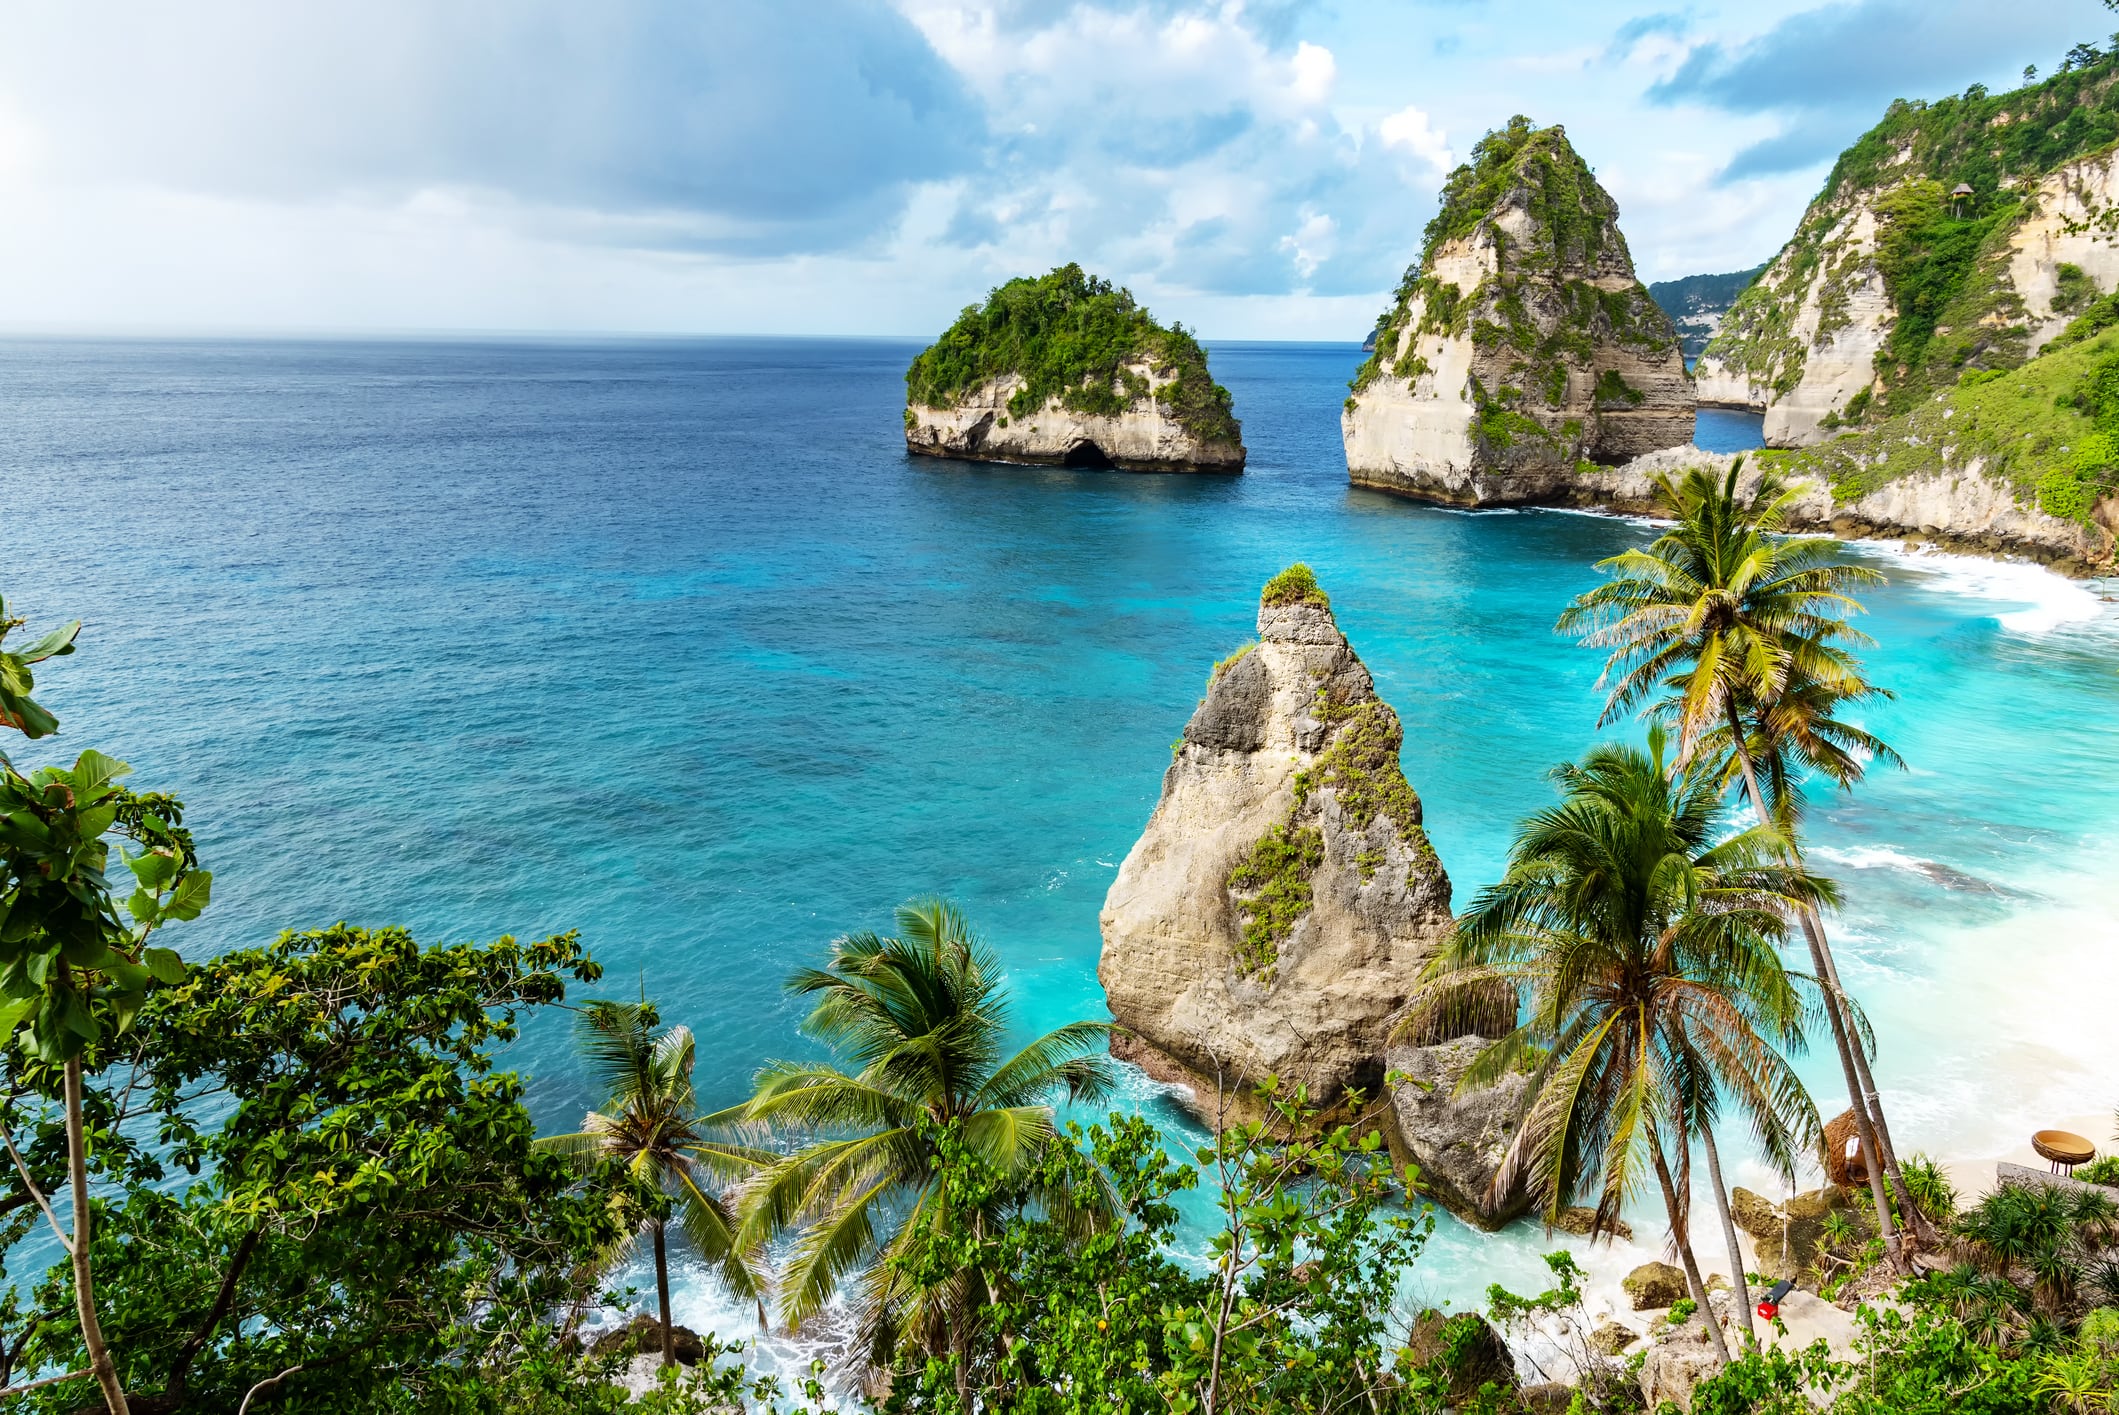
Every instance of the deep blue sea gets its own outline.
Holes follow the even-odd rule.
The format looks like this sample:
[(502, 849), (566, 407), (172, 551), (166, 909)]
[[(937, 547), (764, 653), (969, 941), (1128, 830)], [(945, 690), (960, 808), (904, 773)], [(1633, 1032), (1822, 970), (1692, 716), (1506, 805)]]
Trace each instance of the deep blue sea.
[[(134, 763), (139, 784), (183, 795), (216, 880), (214, 908), (178, 940), (192, 956), (335, 920), (408, 924), (429, 941), (581, 929), (618, 995), (644, 991), (698, 1032), (704, 1097), (732, 1102), (760, 1060), (804, 1048), (780, 980), (844, 930), (885, 926), (895, 903), (931, 891), (960, 899), (1007, 963), (1024, 1030), (1102, 1012), (1096, 914), (1214, 660), (1251, 636), (1257, 586), (1289, 560), (1309, 561), (1407, 731), (1403, 758), (1461, 902), (1497, 875), (1514, 822), (1550, 800), (1545, 769), (1595, 739), (1597, 657), (1550, 632), (1597, 559), (1653, 534), (1641, 524), (1573, 513), (1446, 513), (1347, 487), (1337, 422), (1354, 346), (1215, 345), (1211, 358), (1243, 417), (1250, 469), (1232, 480), (978, 466), (907, 458), (899, 430), (907, 343), (751, 340), (631, 342), (4, 342), (0, 355), (0, 588), (32, 627), (83, 617), (81, 652), (39, 676), (65, 731), (30, 761), (96, 744)], [(1957, 1155), (1997, 1154), (2044, 1116), (2108, 1111), (2119, 1098), (2119, 906), (2111, 858), (2119, 833), (2119, 614), (2098, 591), (2031, 568), (1865, 547), (1852, 551), (1892, 576), (1871, 598), (1874, 676), (1900, 695), (1869, 718), (1912, 765), (1817, 813), (1817, 852), (1843, 879), (1842, 965), (1875, 1019), (1901, 1143)], [(1469, 1301), (1494, 1279), (1534, 1281), (1535, 1231), (1488, 1239), (1445, 1222), (1417, 1278), (1430, 1295)], [(571, 1126), (588, 1103), (557, 1016), (515, 1048), (541, 1122)], [(1747, 446), (1757, 421), (1721, 413), (1702, 426), (1703, 444)], [(680, 1315), (708, 1323), (726, 1310), (703, 1277), (684, 1284)], [(1175, 1122), (1168, 1100), (1140, 1083), (1129, 1100)], [(1831, 1111), (1834, 1066), (1807, 1064)]]

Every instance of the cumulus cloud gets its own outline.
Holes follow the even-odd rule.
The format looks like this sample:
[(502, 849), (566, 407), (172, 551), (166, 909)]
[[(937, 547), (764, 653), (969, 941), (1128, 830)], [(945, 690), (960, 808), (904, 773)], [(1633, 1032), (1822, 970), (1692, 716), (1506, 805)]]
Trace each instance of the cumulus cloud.
[(1417, 106), (1408, 106), (1385, 117), (1378, 126), (1378, 135), (1385, 147), (1402, 149), (1425, 162), (1439, 175), (1445, 174), (1456, 164), (1445, 135), (1432, 127), (1428, 115)]
[(1329, 47), (1299, 37), (1300, 6), (1261, 7), (1224, 0), (1043, 4), (1036, 0), (900, 0), (926, 36), (981, 97), (991, 138), (985, 168), (957, 188), (962, 208), (948, 226), (952, 239), (977, 247), (998, 268), (1027, 269), (1061, 259), (1079, 259), (1151, 289), (1235, 295), (1369, 291), (1387, 285), (1413, 248), (1449, 148), (1417, 107), (1392, 116), (1384, 133), (1334, 110), (1340, 65)]
[(603, 0), (587, 7), (564, 0), (307, 0), (297, 5), (208, 0), (176, 7), (138, 0), (92, 7), (12, 7), (0, 25), (0, 86), (50, 173), (67, 181), (126, 181), (242, 199), (403, 201), (434, 191), (452, 192), (525, 222), (548, 222), (574, 239), (739, 252), (832, 249), (869, 240), (892, 223), (911, 186), (968, 170), (983, 151), (983, 114), (960, 79), (903, 16), (880, 0), (813, 0), (799, 8), (768, 0)]
[(1851, 0), (1795, 13), (1747, 42), (1708, 41), (1693, 46), (1675, 70), (1648, 88), (1648, 99), (1660, 104), (1694, 103), (1731, 113), (1773, 115), (1784, 122), (1781, 132), (1741, 150), (1722, 174), (1730, 179), (1796, 170), (1830, 158), (1872, 123), (1892, 98), (1951, 92), (1971, 73), (2006, 82), (2027, 62), (2051, 62), (2097, 14), (2089, 5), (1998, 4), (1988, 0)]

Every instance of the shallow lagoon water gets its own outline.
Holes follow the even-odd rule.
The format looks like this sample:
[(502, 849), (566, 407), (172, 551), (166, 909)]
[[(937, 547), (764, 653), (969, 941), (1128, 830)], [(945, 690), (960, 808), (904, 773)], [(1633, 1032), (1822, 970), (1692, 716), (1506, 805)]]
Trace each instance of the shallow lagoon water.
[[(1244, 418), (1251, 470), (1238, 480), (990, 467), (907, 459), (897, 432), (908, 343), (720, 340), (549, 344), (13, 341), (0, 345), (0, 588), (34, 623), (85, 617), (82, 653), (42, 675), (69, 752), (91, 743), (132, 760), (142, 783), (184, 795), (217, 878), (215, 907), (179, 940), (192, 956), (335, 920), (406, 923), (430, 940), (581, 929), (620, 995), (644, 989), (698, 1031), (705, 1098), (733, 1101), (760, 1058), (804, 1050), (779, 980), (846, 929), (886, 925), (891, 905), (926, 891), (961, 899), (1007, 962), (1024, 1030), (1099, 1015), (1097, 912), (1214, 659), (1250, 637), (1258, 584), (1291, 559), (1311, 562), (1407, 732), (1403, 759), (1461, 903), (1498, 873), (1514, 822), (1551, 799), (1542, 772), (1595, 740), (1597, 660), (1549, 629), (1598, 558), (1653, 534), (1639, 523), (1571, 513), (1445, 513), (1347, 487), (1336, 426), (1354, 346), (1217, 345), (1212, 358)], [(1903, 1144), (1949, 1154), (1997, 1153), (2046, 1116), (2109, 1110), (2119, 1069), (2119, 904), (2108, 881), (2119, 821), (2119, 616), (2095, 591), (2031, 568), (1857, 547), (1893, 581), (1871, 597), (1874, 674), (1900, 695), (1870, 716), (1912, 765), (1816, 812), (1816, 848), (1845, 884), (1841, 963), (1885, 1040), (1878, 1070)], [(1445, 1220), (1411, 1284), (1422, 1297), (1469, 1303), (1493, 1280), (1535, 1285), (1546, 1240), (1532, 1227), (1490, 1239)], [(557, 1016), (514, 1049), (541, 1122), (570, 1125), (588, 1103)], [(679, 1307), (696, 1324), (738, 1320), (697, 1277)], [(1834, 1109), (1833, 1063), (1814, 1055), (1804, 1069)], [(1138, 1082), (1128, 1099), (1174, 1121), (1168, 1098)]]

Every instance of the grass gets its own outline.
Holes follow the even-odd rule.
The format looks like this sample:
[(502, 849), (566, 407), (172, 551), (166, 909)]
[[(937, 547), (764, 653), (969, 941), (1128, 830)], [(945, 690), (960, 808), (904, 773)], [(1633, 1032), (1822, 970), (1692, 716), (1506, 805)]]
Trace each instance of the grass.
[(1932, 395), (1907, 412), (1809, 449), (1765, 456), (1785, 476), (1818, 475), (1830, 482), (1837, 503), (1849, 503), (1880, 487), (1908, 477), (1965, 469), (1977, 460), (1984, 475), (2013, 487), (2019, 501), (2063, 520), (2087, 525), (2098, 499), (2119, 490), (2119, 329), (2107, 329), (2067, 343), (2013, 371), (1967, 377), (1957, 387)]
[[(1150, 394), (1184, 429), (1205, 441), (1236, 442), (1242, 433), (1228, 391), (1210, 378), (1204, 349), (1180, 323), (1164, 328), (1126, 291), (1069, 263), (1041, 277), (1014, 279), (990, 292), (986, 304), (967, 307), (944, 335), (915, 359), (905, 375), (910, 405), (945, 408), (976, 386), (1013, 374), (1026, 380), (1007, 405), (1010, 414), (1020, 419), (1056, 399), (1069, 410), (1088, 415), (1115, 416)], [(1132, 366), (1143, 363), (1168, 382), (1155, 388)]]

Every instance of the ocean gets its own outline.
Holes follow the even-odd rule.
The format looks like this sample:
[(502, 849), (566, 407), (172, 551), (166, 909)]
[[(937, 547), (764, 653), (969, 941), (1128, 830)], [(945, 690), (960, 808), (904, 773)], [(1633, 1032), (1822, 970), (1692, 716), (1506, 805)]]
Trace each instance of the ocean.
[[(337, 920), (406, 924), (430, 942), (580, 929), (617, 996), (649, 995), (698, 1033), (702, 1098), (734, 1102), (763, 1058), (806, 1053), (784, 975), (917, 894), (957, 898), (1005, 961), (1022, 1031), (1105, 1014), (1095, 976), (1101, 898), (1155, 802), (1163, 769), (1214, 660), (1251, 636), (1258, 585), (1291, 560), (1310, 562), (1406, 732), (1403, 760), (1461, 904), (1498, 874), (1515, 822), (1552, 799), (1545, 770), (1596, 741), (1598, 659), (1550, 627), (1602, 557), (1653, 535), (1644, 523), (1568, 512), (1444, 512), (1348, 487), (1337, 427), (1354, 345), (1214, 345), (1251, 453), (1241, 479), (946, 464), (903, 454), (901, 373), (917, 346), (896, 341), (12, 341), (0, 344), (0, 589), (32, 629), (82, 617), (81, 653), (39, 673), (64, 733), (16, 755), (37, 763), (93, 745), (131, 761), (139, 785), (181, 794), (216, 880), (213, 909), (172, 938), (192, 958)], [(1869, 597), (1873, 676), (1898, 695), (1867, 716), (1910, 764), (1816, 810), (1813, 852), (1847, 893), (1833, 936), (1882, 1040), (1877, 1068), (1902, 1147), (1956, 1155), (1998, 1154), (2050, 1116), (2107, 1111), (2119, 1100), (2119, 903), (2110, 865), (2119, 835), (2119, 608), (2103, 590), (2021, 566), (1860, 545), (1845, 551), (1891, 577)], [(1411, 1284), (1418, 1298), (1469, 1304), (1494, 1280), (1536, 1286), (1548, 1240), (1534, 1226), (1483, 1236), (1444, 1219)], [(590, 1102), (557, 1014), (512, 1049), (541, 1124), (570, 1128)], [(691, 1268), (679, 1281), (679, 1319), (747, 1336), (741, 1312)], [(1701, 441), (1732, 450), (1756, 439), (1756, 418), (1708, 414)], [(1803, 1063), (1829, 1115), (1842, 1104), (1828, 1045)], [(1189, 1133), (1167, 1093), (1136, 1080), (1124, 1100)], [(1729, 1138), (1733, 1183), (1769, 1184)]]

